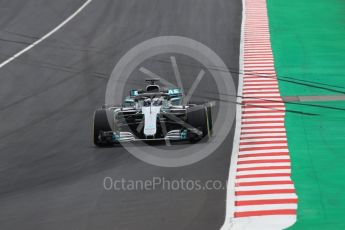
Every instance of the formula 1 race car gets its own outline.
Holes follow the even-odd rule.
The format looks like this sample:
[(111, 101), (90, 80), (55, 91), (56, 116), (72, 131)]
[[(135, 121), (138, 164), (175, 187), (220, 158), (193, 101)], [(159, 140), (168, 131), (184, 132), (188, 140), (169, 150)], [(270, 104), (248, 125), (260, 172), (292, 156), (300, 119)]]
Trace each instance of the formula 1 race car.
[(126, 97), (122, 106), (117, 106), (105, 105), (95, 111), (93, 121), (93, 141), (95, 145), (100, 147), (112, 145), (116, 143), (132, 141), (167, 140), (171, 141), (186, 140), (195, 143), (201, 140), (208, 140), (212, 134), (212, 111), (213, 103), (208, 102), (203, 104), (193, 104), (184, 101), (182, 90), (178, 88), (166, 88), (162, 89), (157, 83), (159, 79), (149, 79), (145, 90), (139, 89), (130, 91), (130, 95)]

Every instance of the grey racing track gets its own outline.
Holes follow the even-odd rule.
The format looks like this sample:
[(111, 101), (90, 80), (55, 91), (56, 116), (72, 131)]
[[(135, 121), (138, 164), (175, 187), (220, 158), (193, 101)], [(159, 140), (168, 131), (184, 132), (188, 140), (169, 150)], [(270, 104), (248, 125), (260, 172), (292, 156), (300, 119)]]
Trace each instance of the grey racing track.
[[(238, 76), (241, 16), (242, 6), (240, 0), (95, 0), (77, 16), (49, 38), (17, 59), (0, 69), (0, 229), (129, 229), (220, 229), (225, 218), (226, 190), (163, 191), (159, 189), (148, 191), (106, 191), (103, 187), (103, 179), (107, 176), (117, 179), (150, 179), (154, 177), (163, 177), (169, 180), (220, 180), (225, 184), (228, 176), (233, 138), (233, 129), (215, 153), (195, 164), (177, 168), (166, 168), (149, 165), (137, 159), (120, 147), (102, 149), (94, 147), (91, 141), (91, 122), (94, 110), (104, 102), (104, 95), (107, 81), (118, 60), (130, 49), (142, 41), (159, 36), (174, 35), (192, 38), (208, 46), (218, 54), (230, 69), (236, 85)], [(0, 63), (51, 30), (83, 4), (82, 0), (6, 0), (0, 0)], [(206, 82), (200, 81), (201, 88), (207, 88)]]

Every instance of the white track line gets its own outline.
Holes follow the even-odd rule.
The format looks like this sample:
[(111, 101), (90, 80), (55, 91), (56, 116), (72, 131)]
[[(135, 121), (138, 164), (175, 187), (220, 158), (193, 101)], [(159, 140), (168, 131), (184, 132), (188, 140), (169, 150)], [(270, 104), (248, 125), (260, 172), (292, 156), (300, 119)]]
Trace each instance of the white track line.
[(265, 204), (267, 205), (256, 205), (242, 206), (238, 206), (237, 208), (237, 212), (249, 211), (264, 210), (271, 210), (288, 209), (297, 209), (297, 204), (277, 204), (269, 205)]
[(223, 226), (222, 225), (221, 230), (227, 230), (231, 229), (233, 225), (234, 215), (236, 210), (235, 205), (236, 198), (235, 193), (235, 186), (238, 157), (240, 140), (241, 130), (242, 108), (241, 104), (242, 102), (242, 97), (243, 83), (244, 73), (243, 69), (244, 65), (244, 30), (246, 14), (245, 13), (245, 0), (242, 0), (242, 14), (240, 46), (239, 65), (239, 76), (237, 97), (236, 124), (233, 143), (229, 173), (228, 184), (227, 182), (226, 205), (226, 214)]
[(281, 112), (275, 113), (270, 112), (260, 113), (246, 114), (246, 116), (254, 116), (252, 117), (256, 116), (260, 116), (258, 117), (263, 116), (274, 116), (279, 115), (284, 116), (285, 114), (282, 110)]
[(244, 151), (240, 151), (239, 155), (257, 154), (273, 153), (280, 153), (284, 152), (288, 153), (287, 149), (272, 149), (270, 150), (252, 150)]
[(242, 163), (238, 165), (238, 169), (240, 169), (252, 167), (261, 167), (278, 166), (290, 166), (290, 163), (289, 162), (277, 163), (258, 163), (252, 164), (254, 163), (248, 163), (246, 165), (244, 160), (243, 162), (244, 164), (242, 164)]
[(241, 149), (247, 149), (259, 147), (287, 147), (287, 144), (279, 143), (275, 144), (271, 143), (273, 144), (262, 144), (256, 143), (252, 145), (240, 145)]
[(262, 138), (248, 139), (241, 140), (241, 142), (251, 142), (266, 141), (287, 141), (287, 138), (285, 136), (281, 137), (277, 136), (278, 137), (266, 137)]
[(269, 178), (265, 177), (262, 177), (258, 178), (247, 178), (237, 179), (237, 183), (253, 182), (257, 182), (272, 181), (290, 181), (290, 177), (271, 177)]
[(246, 122), (256, 122), (265, 121), (263, 122), (268, 121), (279, 121), (284, 122), (284, 118), (269, 118), (265, 119), (265, 118), (260, 119), (250, 118), (245, 118), (241, 121)]
[(259, 170), (243, 171), (237, 172), (237, 176), (252, 175), (260, 174), (264, 174), (281, 173), (291, 173), (291, 169), (283, 169), (277, 170), (273, 169), (275, 170)]
[[(242, 157), (246, 155), (239, 155), (241, 156), (240, 161), (241, 159), (241, 162), (247, 161), (258, 160), (288, 160), (290, 159), (288, 155), (269, 156), (260, 156), (246, 157)], [(261, 154), (256, 154), (259, 155)]]
[(34, 42), (28, 46), (12, 56), (0, 64), (0, 68), (4, 67), (4, 66), (17, 58), (37, 45), (49, 37), (60, 29), (71, 20), (81, 12), (86, 6), (92, 2), (92, 0), (88, 0), (84, 2), (84, 4), (79, 7), (75, 12), (62, 22), (56, 27), (52, 30), (39, 39)]
[(255, 154), (259, 154), (263, 153), (261, 154), (270, 153), (280, 153), (284, 152), (288, 153), (288, 152), (287, 148), (283, 149), (285, 148), (280, 148), (270, 149), (264, 148), (266, 149), (258, 150), (245, 150), (241, 149), (239, 153), (239, 155)]
[(293, 199), (298, 197), (293, 193), (287, 193), (285, 194), (271, 194), (253, 195), (248, 195), (240, 196), (236, 197), (236, 201), (254, 200), (261, 200), (278, 199)]
[(294, 189), (294, 185), (292, 184), (287, 184), (285, 185), (271, 185), (255, 186), (255, 189), (251, 188), (251, 186), (244, 186), (236, 187), (235, 190), (238, 191), (254, 191), (267, 190), (271, 190), (288, 189)]

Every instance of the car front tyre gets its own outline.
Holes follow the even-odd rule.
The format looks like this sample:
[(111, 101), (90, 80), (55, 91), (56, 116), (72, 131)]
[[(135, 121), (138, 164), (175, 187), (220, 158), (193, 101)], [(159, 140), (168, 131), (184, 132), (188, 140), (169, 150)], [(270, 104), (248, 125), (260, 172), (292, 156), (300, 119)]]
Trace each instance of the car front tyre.
[(94, 112), (93, 123), (93, 143), (98, 147), (103, 147), (111, 145), (110, 143), (107, 143), (101, 140), (99, 137), (101, 131), (111, 131), (111, 128), (108, 121), (106, 109), (99, 109)]

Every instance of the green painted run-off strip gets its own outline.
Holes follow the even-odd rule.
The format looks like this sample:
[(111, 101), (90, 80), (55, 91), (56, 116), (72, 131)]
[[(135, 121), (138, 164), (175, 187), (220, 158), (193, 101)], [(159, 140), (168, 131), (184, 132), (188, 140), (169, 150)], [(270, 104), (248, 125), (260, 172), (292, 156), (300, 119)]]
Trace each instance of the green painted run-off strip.
[[(340, 95), (345, 93), (345, 2), (341, 0), (267, 0), (270, 25), (271, 39), (276, 68), (279, 80), (279, 85), (282, 96), (301, 96)], [(286, 124), (289, 148), (292, 161), (292, 177), (294, 181), (299, 199), (297, 222), (291, 229), (321, 229), (325, 230), (332, 229), (336, 230), (345, 229), (345, 160), (345, 101), (330, 101), (314, 102), (295, 102), (286, 104)]]

